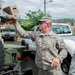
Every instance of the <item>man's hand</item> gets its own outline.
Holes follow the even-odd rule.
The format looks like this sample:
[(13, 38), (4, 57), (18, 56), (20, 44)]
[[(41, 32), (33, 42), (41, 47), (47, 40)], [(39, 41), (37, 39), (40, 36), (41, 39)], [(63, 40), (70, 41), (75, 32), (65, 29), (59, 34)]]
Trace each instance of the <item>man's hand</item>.
[(52, 62), (51, 67), (56, 68), (60, 63), (60, 59), (58, 58), (54, 58)]
[(19, 21), (18, 20), (15, 15), (12, 15), (12, 18), (13, 22)]

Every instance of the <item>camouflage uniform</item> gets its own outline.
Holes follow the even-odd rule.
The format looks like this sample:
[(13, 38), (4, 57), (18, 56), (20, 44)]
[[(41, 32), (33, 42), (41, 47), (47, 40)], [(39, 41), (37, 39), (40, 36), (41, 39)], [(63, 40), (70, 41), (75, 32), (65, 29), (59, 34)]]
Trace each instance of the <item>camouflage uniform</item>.
[(0, 22), (4, 20), (3, 19), (11, 20), (13, 18), (11, 17), (13, 16), (9, 15), (2, 10), (2, 0), (0, 0)]
[[(13, 16), (9, 15), (2, 10), (2, 0), (0, 0), (0, 26), (3, 22), (4, 24), (4, 20), (11, 20), (13, 18), (11, 17)], [(1, 32), (0, 34), (0, 39), (1, 37)]]
[[(40, 32), (26, 31), (22, 29), (24, 28), (20, 28), (22, 27), (17, 23), (16, 25), (15, 23), (15, 26), (18, 31), (21, 35), (23, 37), (32, 38), (30, 39), (35, 39), (36, 45), (36, 55), (35, 62), (39, 69), (39, 75), (62, 75), (61, 72), (60, 64), (57, 68), (52, 68), (51, 66), (52, 60), (56, 57), (60, 59), (61, 61), (62, 63), (62, 61), (67, 55), (66, 46), (65, 48), (64, 43), (62, 39), (56, 34), (51, 31), (48, 35), (47, 33), (47, 35)], [(60, 54), (59, 52), (60, 50)]]
[[(72, 56), (71, 65), (70, 65), (69, 74), (68, 75), (75, 75), (75, 54)], [(75, 53), (75, 52), (74, 52)]]
[[(4, 59), (5, 61), (4, 56), (5, 58), (5, 53), (4, 50), (5, 52), (4, 48), (3, 44), (4, 44), (3, 40), (1, 36), (1, 32), (0, 34), (0, 73), (1, 71), (1, 70), (4, 64)], [(2, 9), (2, 0), (0, 0), (0, 25), (3, 25), (4, 24), (4, 20), (7, 20), (12, 18), (13, 17), (5, 13)], [(0, 75), (2, 75), (1, 72)]]
[(5, 13), (1, 8), (0, 10), (0, 22), (4, 22), (5, 18), (7, 20), (11, 20), (12, 18), (12, 16), (7, 14), (8, 13)]

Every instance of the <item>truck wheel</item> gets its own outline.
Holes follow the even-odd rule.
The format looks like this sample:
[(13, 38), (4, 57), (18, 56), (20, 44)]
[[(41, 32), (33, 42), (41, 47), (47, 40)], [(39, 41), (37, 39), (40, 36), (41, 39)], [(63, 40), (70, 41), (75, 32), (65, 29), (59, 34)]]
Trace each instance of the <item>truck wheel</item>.
[(64, 62), (61, 64), (61, 68), (64, 74), (68, 74), (69, 70), (69, 67), (70, 65), (66, 59), (62, 61)]
[(4, 64), (4, 55), (5, 57), (4, 51), (4, 47), (0, 38), (0, 70), (1, 70)]

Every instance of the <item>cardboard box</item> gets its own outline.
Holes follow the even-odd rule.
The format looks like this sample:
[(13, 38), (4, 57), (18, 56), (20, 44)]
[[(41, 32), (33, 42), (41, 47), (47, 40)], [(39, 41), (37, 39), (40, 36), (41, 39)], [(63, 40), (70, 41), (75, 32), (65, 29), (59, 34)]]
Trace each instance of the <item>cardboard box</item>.
[[(6, 13), (10, 15), (14, 15), (19, 19), (20, 18), (20, 14), (18, 10), (17, 5), (12, 5), (14, 6), (9, 6), (2, 9), (6, 12)], [(11, 26), (12, 23), (14, 25), (13, 21), (11, 20), (7, 21), (9, 20), (4, 20), (4, 24), (6, 21), (8, 23), (9, 21)], [(7, 24), (7, 25), (8, 25), (9, 24)]]
[(17, 5), (12, 5), (14, 6), (9, 6), (3, 9), (5, 12), (11, 15), (13, 14), (17, 16), (18, 17), (20, 17), (20, 14), (18, 10)]

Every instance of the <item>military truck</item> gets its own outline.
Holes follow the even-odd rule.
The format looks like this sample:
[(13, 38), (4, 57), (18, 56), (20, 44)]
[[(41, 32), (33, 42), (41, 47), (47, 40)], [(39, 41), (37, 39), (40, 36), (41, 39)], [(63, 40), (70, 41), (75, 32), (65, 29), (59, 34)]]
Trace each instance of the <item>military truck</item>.
[[(29, 65), (29, 67), (26, 67), (27, 61), (28, 63), (28, 58), (29, 54), (27, 53), (29, 53), (26, 48), (27, 47), (19, 45), (6, 44), (2, 45), (4, 44), (2, 42), (0, 38), (0, 75), (12, 75), (10, 74), (15, 75), (33, 75), (32, 69)], [(22, 63), (21, 60), (25, 62)], [(23, 56), (24, 56), (24, 57), (23, 58)], [(23, 64), (24, 64), (25, 65), (23, 65)], [(24, 66), (24, 69), (23, 67)]]

